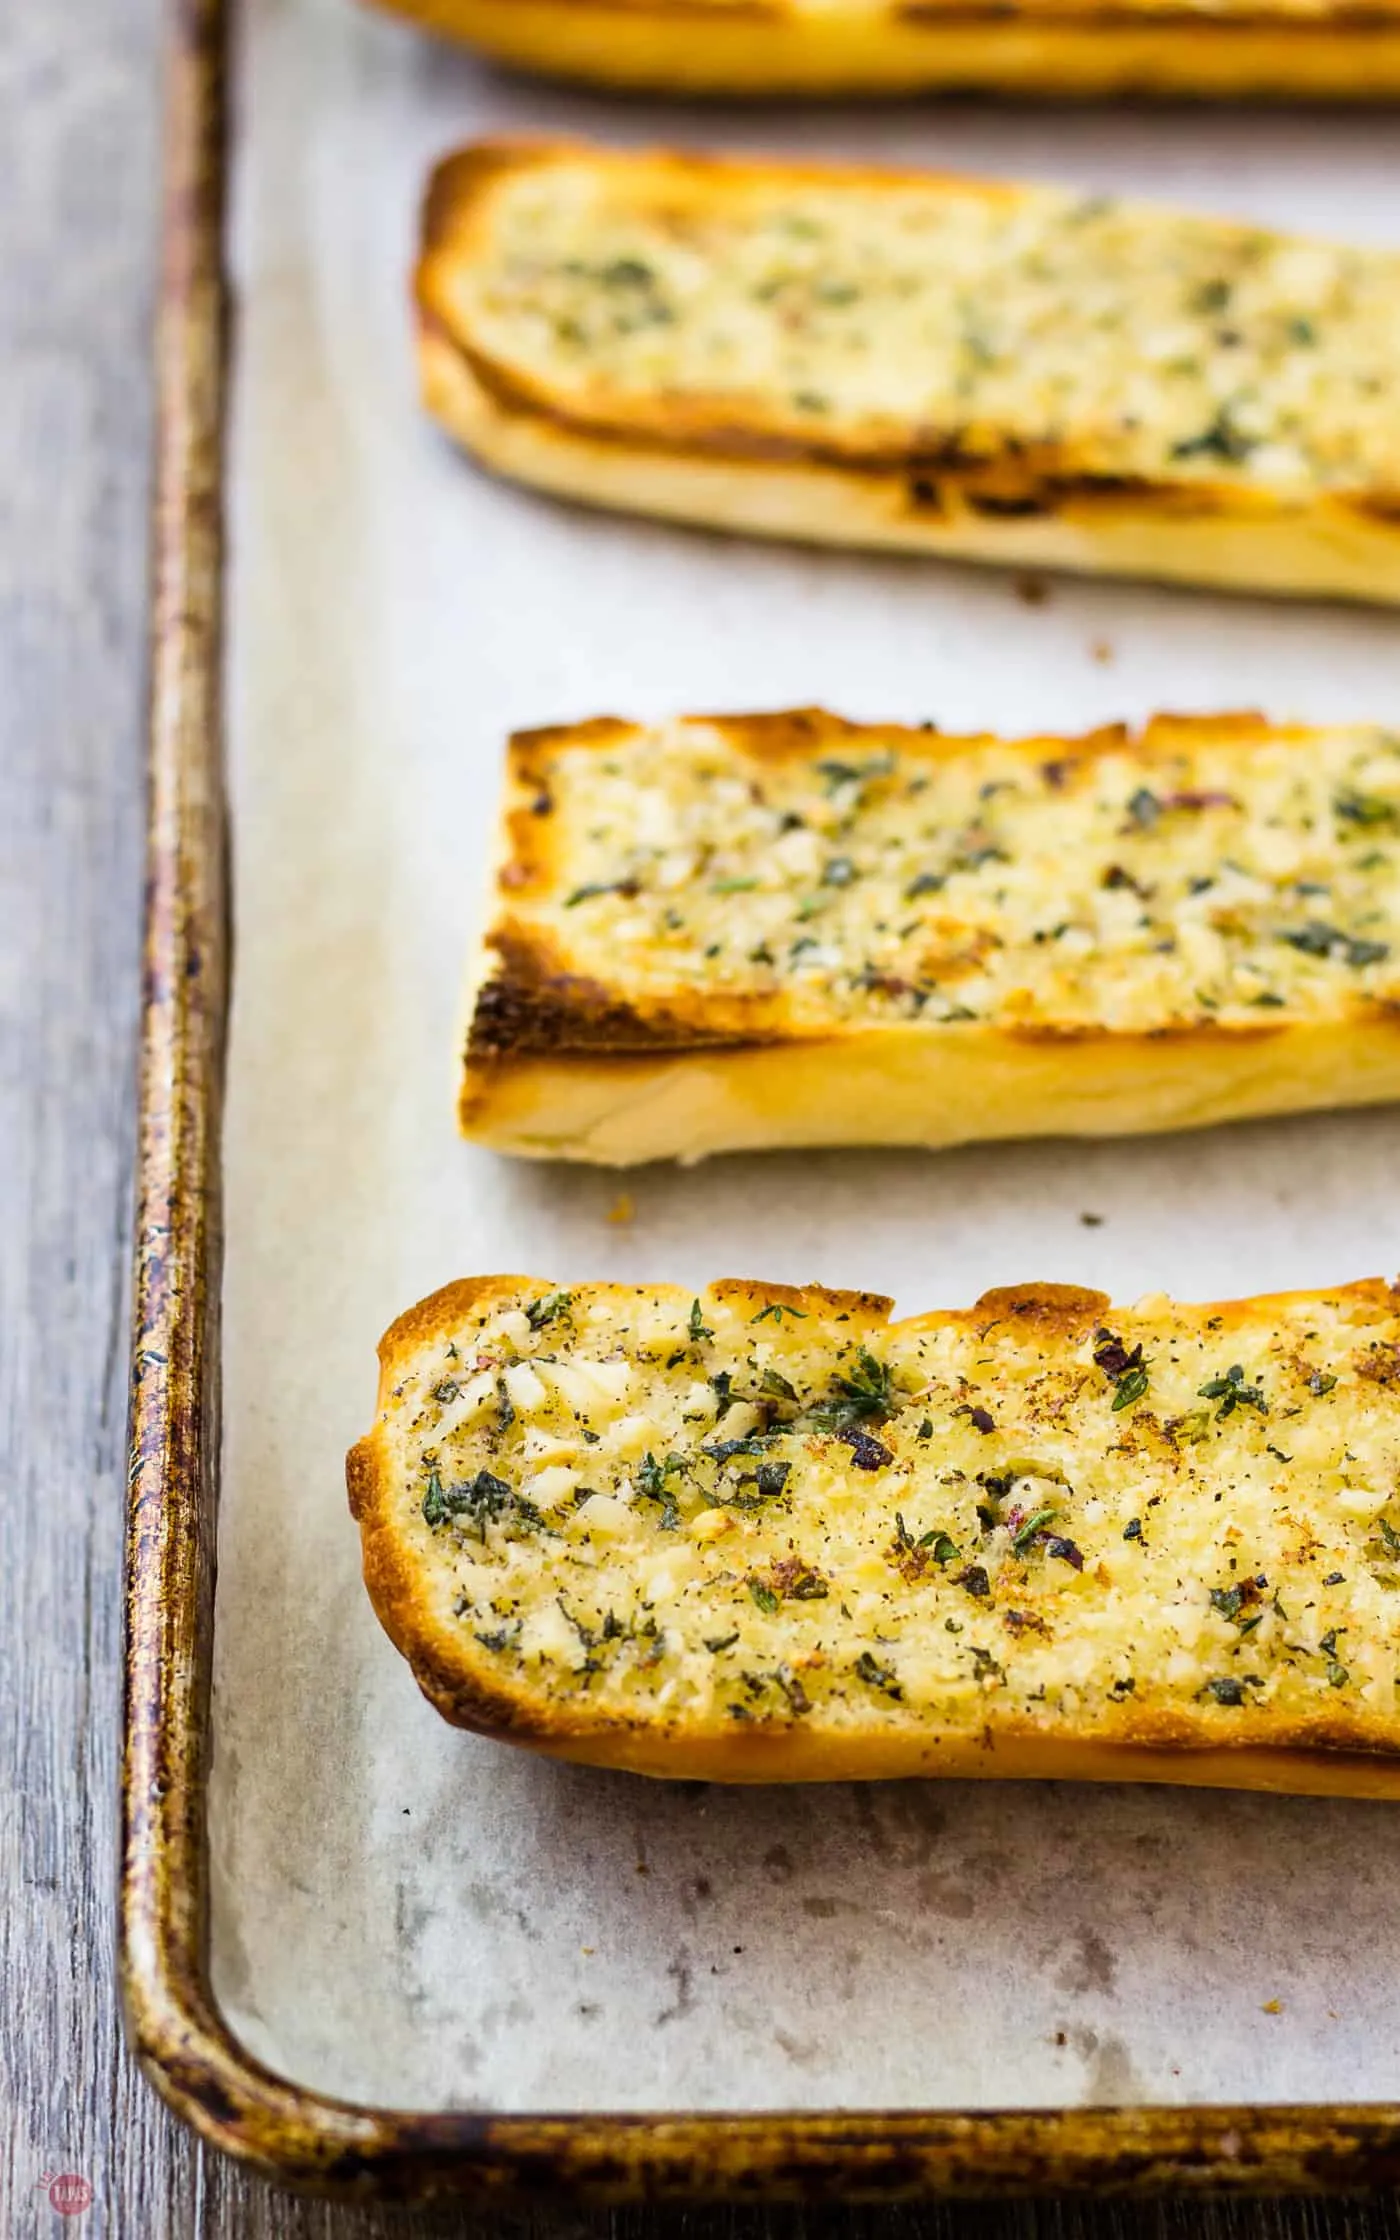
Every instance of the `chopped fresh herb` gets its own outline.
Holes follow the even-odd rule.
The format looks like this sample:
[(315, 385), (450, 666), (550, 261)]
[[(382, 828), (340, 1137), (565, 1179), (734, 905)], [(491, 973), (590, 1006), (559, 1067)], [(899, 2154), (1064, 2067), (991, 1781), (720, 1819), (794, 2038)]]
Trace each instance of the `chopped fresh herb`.
[(1143, 1529), (1141, 1519), (1134, 1517), (1124, 1529), (1122, 1537), (1126, 1541), (1143, 1541)]
[(576, 888), (565, 899), (564, 908), (571, 909), (589, 900), (613, 894), (629, 897), (635, 896), (638, 891), (636, 880), (626, 879), (617, 881), (588, 883)]
[(460, 1387), (453, 1379), (446, 1379), (433, 1389), (432, 1396), (435, 1401), (444, 1405), (449, 1405), (459, 1397)]
[(849, 1374), (833, 1377), (833, 1394), (808, 1411), (816, 1427), (838, 1430), (867, 1417), (882, 1417), (889, 1413), (892, 1403), (891, 1375), (887, 1365), (879, 1361), (861, 1345)]
[(625, 256), (617, 258), (598, 268), (598, 276), (606, 285), (651, 287), (654, 283), (656, 276), (651, 266), (636, 257)]
[(747, 1582), (751, 1597), (759, 1610), (768, 1615), (776, 1614), (780, 1607), (780, 1599), (770, 1586), (756, 1578), (750, 1577)]
[(1331, 1392), (1339, 1381), (1336, 1376), (1315, 1370), (1308, 1378), (1307, 1389), (1312, 1395), (1321, 1397)]
[(1227, 1589), (1211, 1588), (1209, 1595), (1210, 1604), (1217, 1612), (1230, 1619), (1237, 1617), (1244, 1599), (1244, 1592), (1241, 1586), (1236, 1585)]
[(1203, 1692), (1208, 1693), (1216, 1703), (1226, 1707), (1240, 1707), (1246, 1702), (1245, 1686), (1262, 1687), (1262, 1681), (1252, 1676), (1235, 1677), (1231, 1676), (1222, 1676), (1209, 1679)]
[(1337, 956), (1348, 965), (1357, 969), (1385, 960), (1390, 953), (1389, 944), (1350, 936), (1340, 929), (1319, 921), (1310, 921), (1301, 928), (1282, 931), (1277, 938), (1308, 956), (1330, 959)]
[(862, 1652), (856, 1661), (854, 1669), (859, 1678), (890, 1696), (894, 1701), (902, 1700), (903, 1691), (891, 1669), (879, 1664), (869, 1650)]
[(636, 1491), (641, 1498), (656, 1502), (661, 1508), (659, 1530), (678, 1530), (680, 1519), (676, 1499), (666, 1482), (668, 1475), (685, 1469), (683, 1459), (674, 1455), (668, 1456), (664, 1464), (657, 1461), (650, 1449), (643, 1456), (635, 1476)]
[(701, 1452), (718, 1463), (726, 1463), (736, 1456), (764, 1456), (768, 1450), (767, 1434), (754, 1433), (743, 1436), (702, 1445)]
[(756, 877), (748, 876), (735, 876), (718, 879), (712, 882), (710, 890), (715, 895), (727, 895), (755, 891), (760, 883)]
[(876, 1471), (889, 1465), (894, 1459), (892, 1450), (857, 1425), (845, 1424), (836, 1428), (834, 1435), (850, 1446), (852, 1463), (855, 1468), (866, 1471)]
[(822, 869), (821, 884), (832, 887), (843, 887), (854, 883), (860, 875), (852, 858), (842, 856), (830, 859)]
[(737, 1630), (727, 1636), (705, 1639), (703, 1644), (706, 1650), (713, 1654), (717, 1654), (737, 1644), (740, 1638), (740, 1634)]
[(1322, 1582), (1324, 1587), (1329, 1587), (1344, 1583), (1344, 1574), (1340, 1571), (1334, 1571), (1325, 1577)]
[(790, 1381), (771, 1365), (764, 1368), (760, 1388), (768, 1396), (784, 1399), (796, 1403), (800, 1397)]
[(1216, 458), (1232, 463), (1239, 463), (1248, 458), (1255, 445), (1255, 440), (1238, 429), (1231, 416), (1231, 408), (1228, 403), (1221, 406), (1212, 422), (1198, 434), (1172, 445), (1172, 457), (1179, 459), (1198, 457)]
[(807, 1310), (801, 1310), (782, 1302), (773, 1302), (750, 1318), (752, 1323), (759, 1323), (772, 1318), (780, 1327), (785, 1316), (791, 1319), (807, 1319)]
[(761, 1462), (754, 1476), (758, 1495), (764, 1499), (775, 1499), (783, 1494), (790, 1472), (790, 1464), (785, 1461)]
[(1112, 1403), (1112, 1412), (1119, 1412), (1141, 1400), (1147, 1391), (1149, 1383), (1149, 1371), (1144, 1364), (1128, 1370), (1117, 1382)]
[(990, 1435), (996, 1428), (994, 1419), (989, 1410), (982, 1406), (963, 1403), (953, 1410), (955, 1415), (967, 1414), (975, 1428), (983, 1435)]
[(1133, 823), (1143, 830), (1150, 829), (1160, 817), (1162, 805), (1158, 797), (1149, 788), (1141, 787), (1128, 799), (1127, 808)]
[(973, 1659), (977, 1679), (983, 1680), (992, 1678), (1005, 1679), (1004, 1668), (989, 1651), (975, 1644), (969, 1644), (969, 1653)]
[(1135, 1692), (1136, 1682), (1134, 1677), (1116, 1678), (1109, 1691), (1110, 1695), (1116, 1699), (1121, 1700)]
[(562, 1316), (566, 1316), (572, 1304), (572, 1293), (560, 1290), (530, 1303), (526, 1310), (527, 1320), (532, 1330), (536, 1331)]
[(1349, 1672), (1344, 1666), (1334, 1659), (1327, 1667), (1327, 1679), (1330, 1686), (1335, 1689), (1347, 1686), (1349, 1679)]
[(499, 1520), (512, 1505), (523, 1522), (543, 1522), (533, 1504), (514, 1496), (509, 1483), (485, 1470), (478, 1471), (472, 1479), (444, 1488), (438, 1470), (430, 1474), (422, 1505), (424, 1520), (433, 1528), (462, 1518), (476, 1526), (484, 1545), (487, 1523)]
[(1191, 297), (1191, 310), (1205, 314), (1222, 310), (1229, 304), (1233, 291), (1233, 281), (1223, 277), (1214, 277), (1200, 284)]
[(941, 891), (946, 886), (946, 875), (932, 872), (925, 872), (916, 876), (904, 889), (904, 899), (911, 900)]
[(1339, 820), (1367, 828), (1395, 825), (1400, 814), (1396, 804), (1380, 797), (1346, 789), (1337, 795), (1332, 805)]
[(1233, 1364), (1224, 1375), (1211, 1378), (1198, 1389), (1199, 1396), (1208, 1400), (1219, 1400), (1216, 1422), (1225, 1420), (1240, 1406), (1252, 1407), (1262, 1414), (1268, 1414), (1268, 1404), (1259, 1385), (1247, 1385), (1244, 1380), (1244, 1371), (1241, 1365)]
[(1052, 1521), (1056, 1514), (1054, 1507), (1045, 1507), (1037, 1511), (1018, 1526), (1013, 1534), (1012, 1544), (1017, 1554), (1026, 1551), (1038, 1537), (1043, 1534), (1046, 1526)]
[(773, 1678), (786, 1697), (791, 1711), (796, 1716), (803, 1716), (812, 1710), (811, 1702), (801, 1681), (792, 1671), (788, 1664), (782, 1663), (775, 1670)]
[(895, 756), (890, 752), (857, 764), (830, 757), (818, 762), (814, 768), (826, 781), (828, 798), (847, 784), (861, 784), (870, 779), (891, 775), (896, 765)]
[(691, 1342), (697, 1344), (713, 1338), (715, 1331), (704, 1324), (699, 1300), (697, 1298), (692, 1301), (688, 1323), (688, 1334)]
[(1384, 1516), (1377, 1518), (1377, 1527), (1387, 1553), (1393, 1558), (1400, 1559), (1400, 1534)]
[(1121, 1339), (1104, 1327), (1096, 1332), (1093, 1358), (1095, 1363), (1116, 1385), (1111, 1409), (1118, 1412), (1134, 1404), (1143, 1397), (1148, 1388), (1149, 1374), (1140, 1342), (1130, 1352)]
[(1083, 1570), (1085, 1560), (1082, 1552), (1073, 1540), (1063, 1536), (1051, 1536), (1046, 1541), (1046, 1552), (1051, 1557), (1065, 1562), (1077, 1572)]

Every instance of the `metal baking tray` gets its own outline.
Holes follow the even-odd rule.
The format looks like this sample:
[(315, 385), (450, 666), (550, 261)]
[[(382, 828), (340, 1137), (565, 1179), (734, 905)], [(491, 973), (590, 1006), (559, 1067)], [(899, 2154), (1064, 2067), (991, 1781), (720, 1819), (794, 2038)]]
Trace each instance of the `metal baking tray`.
[(1262, 700), (1282, 714), (1381, 715), (1397, 689), (1391, 619), (750, 546), (571, 512), (476, 476), (417, 417), (403, 281), (423, 163), (452, 140), (493, 125), (790, 146), (1082, 178), (1382, 239), (1400, 237), (1400, 162), (1380, 125), (1316, 118), (1012, 115), (962, 106), (852, 115), (667, 113), (507, 83), (335, 0), (241, 0), (237, 160), (227, 130), (232, 0), (184, 0), (173, 8), (160, 381), (145, 1007), (128, 1587), (122, 1967), (131, 2036), (156, 2087), (208, 2140), (282, 2178), (330, 2191), (738, 2198), (1089, 2188), (1329, 2189), (1400, 2179), (1399, 1818), (1384, 1806), (1178, 1792), (946, 1784), (796, 1792), (704, 1790), (554, 1766), (445, 1730), (420, 1702), (360, 1595), (341, 1457), (373, 1406), (373, 1340), (392, 1313), (445, 1277), (500, 1264), (555, 1276), (814, 1278), (893, 1290), (906, 1310), (967, 1300), (988, 1283), (1044, 1276), (1199, 1296), (1356, 1276), (1396, 1264), (1395, 1115), (1375, 1111), (1146, 1143), (748, 1161), (628, 1177), (504, 1167), (454, 1140), (450, 1065), (458, 990), (506, 727), (598, 712), (830, 700), (848, 713), (1073, 730), (1112, 714)]

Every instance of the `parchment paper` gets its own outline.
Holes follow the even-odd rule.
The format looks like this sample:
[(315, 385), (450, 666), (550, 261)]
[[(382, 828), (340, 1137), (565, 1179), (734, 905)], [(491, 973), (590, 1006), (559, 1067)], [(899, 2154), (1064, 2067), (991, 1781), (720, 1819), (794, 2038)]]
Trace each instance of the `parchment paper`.
[[(415, 402), (405, 281), (424, 166), (455, 139), (499, 126), (819, 150), (1065, 178), (1379, 240), (1400, 240), (1400, 144), (1384, 121), (1196, 114), (1003, 114), (967, 107), (714, 118), (521, 87), (333, 0), (251, 0), (241, 81), (230, 667), (237, 931), (228, 1134), (227, 1439), (217, 1613), (214, 1971), (217, 1993), (253, 2051), (304, 2084), (381, 2103), (526, 2109), (930, 2105), (1393, 2095), (1400, 2090), (1400, 1814), (1385, 1807), (1134, 1790), (954, 1785), (741, 1793), (563, 1769), (450, 1732), (422, 1702), (363, 1599), (341, 1457), (371, 1416), (380, 1328), (429, 1287), (469, 1271), (701, 1281), (723, 1272), (884, 1288), (909, 1312), (1033, 1276), (1202, 1297), (1395, 1270), (1397, 1115), (1381, 1112), (1124, 1145), (754, 1160), (626, 1177), (508, 1165), (462, 1146), (453, 1130), (454, 1052), (463, 971), (507, 728), (592, 714), (826, 701), (846, 712), (1018, 729), (1234, 704), (1320, 717), (1400, 715), (1396, 618), (1059, 582), (1034, 606), (1002, 575), (763, 547), (579, 513), (486, 481), (421, 421)], [(636, 1217), (608, 1220), (624, 1185)]]

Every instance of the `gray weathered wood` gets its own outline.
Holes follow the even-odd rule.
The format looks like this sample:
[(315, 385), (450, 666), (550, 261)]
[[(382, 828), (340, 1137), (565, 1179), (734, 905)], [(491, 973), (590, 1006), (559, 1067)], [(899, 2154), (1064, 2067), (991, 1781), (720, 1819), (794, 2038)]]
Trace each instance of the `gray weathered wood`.
[[(0, 1761), (7, 1784), (0, 1826), (0, 2235), (82, 2231), (122, 2240), (408, 2240), (480, 2228), (462, 2213), (331, 2209), (276, 2193), (195, 2149), (135, 2076), (120, 2044), (114, 2001), (112, 1908), (129, 1199), (141, 847), (141, 745), (149, 393), (147, 353), (156, 200), (159, 0), (10, 0), (0, 11), (0, 991)], [(659, 2240), (804, 2240), (811, 2231), (847, 2240), (964, 2234), (967, 2240), (1373, 2240), (1400, 2233), (1396, 2205), (1022, 2206), (817, 2214), (701, 2211), (590, 2217), (559, 2208), (490, 2222), (508, 2240)], [(96, 2194), (86, 2217), (60, 2221), (37, 2184), (47, 2170), (85, 2174)]]

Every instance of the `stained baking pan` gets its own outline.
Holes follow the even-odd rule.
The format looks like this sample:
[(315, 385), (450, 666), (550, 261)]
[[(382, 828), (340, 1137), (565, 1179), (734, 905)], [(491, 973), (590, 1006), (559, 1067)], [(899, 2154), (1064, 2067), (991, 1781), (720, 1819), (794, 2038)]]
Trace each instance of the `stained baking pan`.
[[(454, 1138), (452, 1042), (505, 729), (594, 712), (828, 700), (852, 714), (1071, 731), (1108, 715), (1258, 701), (1283, 714), (1384, 716), (1398, 689), (1386, 618), (786, 551), (582, 515), (488, 483), (418, 418), (404, 287), (422, 170), (454, 138), (502, 127), (687, 136), (1080, 178), (1380, 239), (1400, 234), (1400, 160), (1379, 126), (1247, 117), (1015, 120), (984, 111), (704, 119), (516, 87), (329, 0), (187, 0), (173, 11), (160, 391), (145, 1023), (129, 1550), (122, 1968), (131, 2034), (154, 2084), (206, 2138), (278, 2176), (325, 2190), (811, 2198), (1054, 2188), (1342, 2188), (1400, 2178), (1400, 1930), (1393, 1915), (1400, 1821), (1386, 1806), (1125, 1789), (954, 1784), (739, 1793), (558, 1768), (445, 1730), (419, 1700), (361, 1597), (341, 1457), (372, 1408), (374, 1338), (396, 1310), (450, 1275), (510, 1265), (553, 1277), (817, 1279), (890, 1290), (909, 1311), (1033, 1276), (1207, 1297), (1394, 1269), (1396, 1116), (1376, 1111), (1144, 1143), (742, 1161), (628, 1177), (503, 1166)], [(224, 57), (236, 33), (240, 127), (230, 161)]]

